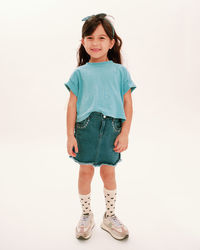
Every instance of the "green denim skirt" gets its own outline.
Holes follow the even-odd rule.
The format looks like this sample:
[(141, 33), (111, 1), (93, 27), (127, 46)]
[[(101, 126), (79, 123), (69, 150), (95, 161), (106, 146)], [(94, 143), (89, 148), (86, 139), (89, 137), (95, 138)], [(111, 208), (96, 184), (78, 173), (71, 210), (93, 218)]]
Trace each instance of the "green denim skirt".
[(120, 134), (122, 127), (122, 119), (109, 116), (105, 116), (102, 112), (94, 112), (90, 113), (90, 115), (82, 121), (75, 123), (75, 131), (74, 135), (77, 141), (78, 147), (78, 152), (76, 153), (74, 146), (73, 151), (77, 155), (75, 157), (71, 156), (68, 157), (73, 158), (73, 160), (81, 165), (85, 165), (89, 164), (95, 167), (99, 167), (104, 164), (112, 166), (116, 166), (118, 162), (122, 161), (121, 157), (121, 153), (116, 152), (112, 149), (114, 149), (114, 144), (116, 137)]

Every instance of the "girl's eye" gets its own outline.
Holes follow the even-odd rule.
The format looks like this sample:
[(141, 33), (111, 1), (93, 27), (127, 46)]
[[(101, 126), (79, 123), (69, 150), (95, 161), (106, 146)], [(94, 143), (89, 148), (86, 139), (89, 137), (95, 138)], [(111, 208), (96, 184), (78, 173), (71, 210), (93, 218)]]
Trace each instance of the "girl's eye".
[[(92, 37), (87, 37), (87, 39), (92, 39)], [(105, 39), (105, 37), (100, 37), (101, 39)]]

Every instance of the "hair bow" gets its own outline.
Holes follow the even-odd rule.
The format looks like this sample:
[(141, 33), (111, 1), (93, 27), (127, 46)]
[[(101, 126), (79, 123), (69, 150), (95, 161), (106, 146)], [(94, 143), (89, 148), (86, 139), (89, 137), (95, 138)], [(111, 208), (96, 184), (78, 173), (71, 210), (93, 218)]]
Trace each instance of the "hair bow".
[(94, 15), (89, 15), (91, 16), (88, 16), (82, 19), (82, 21), (85, 21), (89, 19), (89, 18), (93, 16)]
[[(99, 13), (101, 14), (97, 14), (96, 17), (99, 18), (105, 18), (107, 15), (108, 17), (108, 15), (104, 13)], [(89, 19), (94, 16), (96, 15), (91, 15), (86, 17), (85, 17), (81, 20), (84, 21), (85, 21)], [(112, 28), (113, 34), (113, 38), (114, 36), (114, 28), (111, 22), (107, 19), (106, 19), (110, 24)]]

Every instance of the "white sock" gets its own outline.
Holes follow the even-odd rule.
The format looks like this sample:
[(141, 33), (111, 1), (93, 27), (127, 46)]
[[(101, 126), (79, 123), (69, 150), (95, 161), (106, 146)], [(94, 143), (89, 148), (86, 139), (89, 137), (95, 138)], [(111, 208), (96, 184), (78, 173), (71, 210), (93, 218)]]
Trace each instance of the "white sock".
[(104, 194), (106, 205), (106, 209), (107, 209), (106, 213), (106, 217), (111, 216), (115, 214), (115, 209), (116, 193), (117, 195), (116, 189), (113, 190), (109, 190), (104, 187)]
[(91, 193), (84, 195), (79, 193), (79, 196), (82, 207), (82, 213), (85, 214), (89, 214), (87, 213), (91, 214), (92, 210), (91, 212), (90, 201), (90, 195)]

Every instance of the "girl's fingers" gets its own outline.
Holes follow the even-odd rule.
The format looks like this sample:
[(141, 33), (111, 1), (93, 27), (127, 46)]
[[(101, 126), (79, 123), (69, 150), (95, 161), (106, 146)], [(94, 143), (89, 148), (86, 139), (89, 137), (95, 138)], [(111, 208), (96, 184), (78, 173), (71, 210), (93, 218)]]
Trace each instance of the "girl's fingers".
[(113, 150), (116, 152), (121, 152), (125, 149), (124, 148), (123, 146), (119, 147), (117, 147), (117, 148)]
[(75, 157), (76, 155), (76, 153), (74, 151), (74, 145), (71, 150), (70, 155)]

